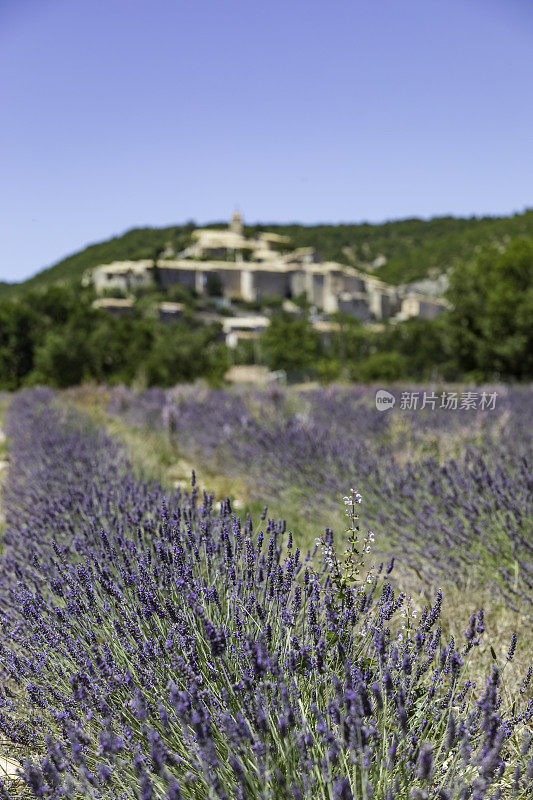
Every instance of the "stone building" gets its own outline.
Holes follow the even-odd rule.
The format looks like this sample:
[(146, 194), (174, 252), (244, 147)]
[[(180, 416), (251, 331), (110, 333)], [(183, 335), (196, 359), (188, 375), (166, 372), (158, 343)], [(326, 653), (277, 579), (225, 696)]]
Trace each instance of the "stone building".
[(193, 242), (190, 246), (180, 253), (180, 257), (202, 259), (206, 260), (217, 259), (232, 261), (239, 261), (252, 260), (260, 263), (278, 261), (279, 257), (278, 247), (288, 245), (289, 239), (284, 236), (268, 232), (260, 232), (252, 237), (245, 237), (241, 216), (239, 212), (235, 212), (226, 230), (215, 228), (207, 228), (195, 230), (192, 234)]
[(426, 319), (433, 319), (450, 305), (443, 299), (439, 299), (418, 294), (412, 293), (403, 299), (401, 303), (401, 310), (397, 317), (399, 321), (415, 317)]
[(92, 282), (98, 294), (117, 290), (126, 294), (140, 288), (150, 286), (154, 281), (153, 261), (149, 260), (114, 262), (110, 264), (101, 266), (89, 271), (84, 278), (85, 283)]
[(324, 262), (312, 246), (289, 250), (289, 238), (272, 232), (259, 232), (246, 237), (240, 213), (235, 212), (227, 228), (206, 228), (193, 231), (193, 243), (174, 258), (159, 258), (156, 269), (150, 260), (118, 262), (94, 268), (88, 277), (100, 294), (119, 289), (127, 295), (156, 282), (163, 291), (178, 283), (201, 295), (220, 294), (228, 301), (233, 299), (251, 302), (259, 302), (271, 298), (289, 299), (304, 296), (311, 305), (328, 314), (340, 311), (352, 314), (365, 322), (407, 318), (413, 316), (433, 317), (446, 306), (442, 301), (417, 295), (408, 296), (402, 291), (352, 267), (333, 262)]
[(236, 347), (238, 342), (245, 339), (252, 340), (258, 339), (260, 334), (267, 328), (270, 322), (269, 318), (263, 315), (249, 315), (251, 316), (228, 317), (223, 319), (222, 324), (222, 328), (225, 335), (226, 344), (232, 349)]

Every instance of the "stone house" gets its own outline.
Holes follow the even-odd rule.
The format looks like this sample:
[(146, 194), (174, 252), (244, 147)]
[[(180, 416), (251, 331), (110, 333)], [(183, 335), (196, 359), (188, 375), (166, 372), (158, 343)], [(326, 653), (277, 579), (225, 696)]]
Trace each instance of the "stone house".
[(403, 299), (401, 303), (401, 310), (397, 317), (399, 321), (415, 317), (432, 320), (444, 310), (449, 307), (449, 303), (445, 300), (432, 297), (428, 297), (420, 294), (412, 293)]
[(270, 323), (269, 318), (263, 315), (249, 315), (251, 316), (228, 317), (223, 319), (222, 328), (225, 335), (226, 344), (231, 348), (235, 348), (239, 340), (248, 339), (257, 339)]
[(149, 260), (114, 262), (110, 264), (97, 267), (90, 271), (84, 278), (85, 283), (92, 282), (97, 292), (103, 294), (111, 290), (123, 292), (127, 294), (139, 288), (150, 286), (154, 281), (153, 261)]

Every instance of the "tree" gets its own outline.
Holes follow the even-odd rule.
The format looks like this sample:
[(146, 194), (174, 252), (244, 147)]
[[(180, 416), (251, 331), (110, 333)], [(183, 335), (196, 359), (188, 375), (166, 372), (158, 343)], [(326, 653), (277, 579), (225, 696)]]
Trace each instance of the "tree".
[(320, 354), (321, 348), (319, 336), (306, 317), (298, 317), (283, 311), (272, 316), (270, 324), (260, 336), (260, 346), (265, 356), (268, 366), (273, 370), (284, 370), (290, 374), (313, 369)]
[(33, 369), (35, 345), (43, 331), (43, 324), (38, 313), (25, 301), (6, 301), (0, 302), (0, 387), (5, 389), (12, 390), (20, 388), (25, 376)]
[(145, 366), (148, 385), (171, 386), (182, 381), (192, 381), (199, 377), (206, 377), (211, 384), (220, 384), (229, 365), (226, 346), (217, 342), (220, 326), (204, 326), (194, 329), (181, 323), (170, 326), (162, 327), (147, 358)]
[(445, 317), (443, 315), (432, 320), (420, 318), (413, 318), (396, 325), (387, 327), (379, 339), (378, 345), (380, 353), (398, 353), (401, 357), (406, 372), (400, 377), (406, 377), (417, 380), (434, 377), (436, 372), (441, 372), (443, 367), (450, 359), (447, 331)]
[(84, 331), (73, 324), (69, 324), (60, 331), (50, 330), (46, 336), (44, 341), (35, 351), (35, 367), (28, 382), (46, 384), (59, 388), (63, 388), (78, 384), (84, 379), (90, 376), (93, 372), (90, 358), (90, 350), (87, 337)]
[(398, 353), (375, 353), (354, 366), (353, 372), (356, 380), (367, 383), (380, 380), (388, 383), (405, 377), (407, 370), (407, 361), (406, 357)]
[(331, 349), (343, 368), (347, 368), (347, 374), (351, 375), (354, 365), (370, 355), (375, 351), (377, 337), (375, 332), (368, 329), (357, 317), (348, 314), (338, 313), (335, 320), (339, 323), (339, 329), (333, 337)]
[(462, 267), (456, 267), (451, 274), (448, 296), (453, 306), (448, 318), (450, 338), (460, 367), (481, 378), (512, 377), (524, 379), (533, 377), (533, 241), (525, 239), (514, 239), (503, 252), (495, 248), (487, 249)]
[(157, 334), (161, 326), (153, 319), (148, 317), (144, 318), (130, 315), (116, 318), (103, 311), (90, 329), (88, 336), (91, 359), (91, 376), (99, 381), (130, 383), (139, 377), (145, 361), (150, 353)]

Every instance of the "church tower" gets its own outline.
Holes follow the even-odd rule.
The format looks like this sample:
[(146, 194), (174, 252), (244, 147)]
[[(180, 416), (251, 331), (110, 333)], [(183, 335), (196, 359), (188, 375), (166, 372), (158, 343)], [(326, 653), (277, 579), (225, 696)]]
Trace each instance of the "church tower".
[(237, 210), (233, 214), (231, 221), (229, 225), (229, 230), (242, 236), (243, 234), (243, 226), (241, 214)]

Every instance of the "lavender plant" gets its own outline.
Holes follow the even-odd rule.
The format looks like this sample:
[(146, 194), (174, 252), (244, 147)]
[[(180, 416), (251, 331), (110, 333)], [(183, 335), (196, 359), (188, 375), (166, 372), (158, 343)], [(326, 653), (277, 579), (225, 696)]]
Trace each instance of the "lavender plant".
[[(533, 770), (530, 729), (533, 709), (528, 681), (511, 709), (503, 706), (501, 669), (493, 669), (484, 686), (475, 686), (466, 678), (467, 660), (484, 633), (482, 611), (470, 619), (463, 642), (443, 641), (439, 621), (442, 598), (440, 591), (415, 624), (406, 597), (391, 586), (388, 567), (377, 566), (368, 581), (357, 534), (358, 494), (350, 493), (347, 556), (318, 560), (318, 551), (302, 556), (283, 520), (239, 518), (228, 499), (215, 505), (214, 496), (200, 492), (193, 475), (190, 491), (165, 495), (160, 486), (137, 481), (119, 446), (83, 419), (56, 406), (50, 392), (34, 391), (17, 396), (10, 412), (11, 466), (6, 495), (8, 529), (1, 566), (0, 729), (26, 751), (22, 777), (32, 796), (55, 798), (228, 798), (395, 799), (458, 800), (462, 798), (529, 797)], [(330, 529), (320, 541), (339, 548)]]

